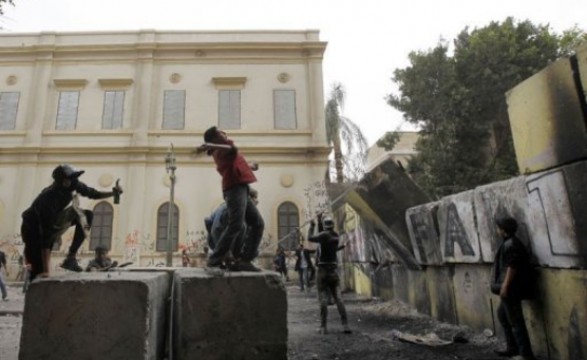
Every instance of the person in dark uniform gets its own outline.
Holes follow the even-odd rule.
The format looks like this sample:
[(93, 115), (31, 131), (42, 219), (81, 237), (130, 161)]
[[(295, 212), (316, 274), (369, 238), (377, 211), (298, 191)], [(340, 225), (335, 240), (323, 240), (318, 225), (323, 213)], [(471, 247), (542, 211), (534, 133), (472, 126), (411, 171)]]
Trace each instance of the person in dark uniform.
[(339, 236), (334, 230), (334, 222), (331, 218), (327, 217), (322, 218), (320, 213), (317, 218), (318, 222), (322, 222), (324, 230), (314, 235), (316, 224), (314, 221), (311, 222), (308, 234), (308, 241), (319, 244), (319, 253), (317, 283), (320, 305), (320, 313), (321, 325), (319, 330), (321, 334), (327, 334), (327, 328), (328, 294), (330, 293), (336, 304), (342, 323), (344, 333), (351, 333), (348, 323), (346, 310), (341, 298), (340, 287), (340, 280), (338, 274), (338, 262), (337, 253), (339, 246)]
[[(76, 255), (91, 226), (93, 215), (92, 211), (78, 209), (75, 204), (74, 193), (93, 199), (103, 199), (119, 195), (123, 192), (121, 187), (117, 185), (109, 192), (102, 192), (88, 186), (78, 179), (85, 171), (79, 171), (67, 164), (63, 164), (56, 167), (52, 173), (53, 183), (47, 187), (36, 197), (31, 206), (22, 213), (22, 220), (21, 232), (24, 245), (24, 253), (27, 263), (31, 264), (30, 275), (30, 281), (34, 280), (38, 276), (45, 277), (49, 276), (51, 252), (54, 242), (59, 240), (62, 234), (71, 226), (75, 226), (75, 233), (68, 254), (61, 267), (68, 270), (79, 272), (83, 271), (76, 259)], [(68, 206), (73, 201), (72, 206)]]
[(518, 227), (517, 221), (509, 216), (496, 221), (498, 234), (503, 240), (496, 254), (492, 272), (491, 291), (495, 294), (500, 296), (501, 300), (497, 313), (499, 321), (504, 331), (507, 347), (504, 351), (495, 351), (500, 356), (510, 357), (519, 355), (525, 360), (535, 360), (523, 314), (521, 302), (529, 293), (534, 279), (530, 279), (530, 271), (529, 255), (524, 245), (515, 235)]

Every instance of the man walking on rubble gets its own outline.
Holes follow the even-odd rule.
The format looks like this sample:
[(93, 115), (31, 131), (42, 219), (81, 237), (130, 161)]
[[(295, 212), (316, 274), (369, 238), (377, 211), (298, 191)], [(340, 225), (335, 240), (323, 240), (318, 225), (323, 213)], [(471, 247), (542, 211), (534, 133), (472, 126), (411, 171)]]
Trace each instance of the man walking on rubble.
[(330, 293), (336, 304), (341, 320), (344, 333), (351, 333), (348, 323), (346, 310), (341, 298), (340, 287), (339, 285), (340, 281), (337, 270), (338, 266), (337, 252), (339, 247), (339, 236), (334, 230), (334, 222), (331, 218), (327, 217), (322, 218), (322, 214), (317, 215), (317, 221), (323, 224), (324, 230), (314, 235), (316, 224), (314, 221), (311, 222), (308, 234), (308, 241), (318, 243), (320, 252), (318, 264), (317, 286), (318, 290), (320, 305), (320, 315), (321, 325), (319, 331), (322, 334), (327, 334), (328, 293)]

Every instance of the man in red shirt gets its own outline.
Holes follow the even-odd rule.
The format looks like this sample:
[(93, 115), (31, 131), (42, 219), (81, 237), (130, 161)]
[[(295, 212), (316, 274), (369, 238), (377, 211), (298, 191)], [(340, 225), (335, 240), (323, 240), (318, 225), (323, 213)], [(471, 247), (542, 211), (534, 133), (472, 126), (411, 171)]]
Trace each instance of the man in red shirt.
[(197, 148), (197, 152), (205, 152), (213, 157), (217, 170), (222, 177), (222, 185), (223, 195), (227, 206), (228, 220), (227, 226), (219, 238), (212, 254), (208, 259), (207, 266), (213, 268), (221, 267), (230, 248), (241, 232), (245, 230), (245, 223), (248, 228), (247, 234), (240, 257), (230, 269), (234, 271), (262, 271), (250, 263), (258, 256), (258, 249), (264, 230), (264, 222), (255, 204), (249, 196), (250, 189), (249, 185), (257, 180), (253, 172), (258, 169), (257, 163), (248, 163), (231, 140), (227, 138), (226, 134), (215, 127), (211, 127), (204, 134), (205, 144)]

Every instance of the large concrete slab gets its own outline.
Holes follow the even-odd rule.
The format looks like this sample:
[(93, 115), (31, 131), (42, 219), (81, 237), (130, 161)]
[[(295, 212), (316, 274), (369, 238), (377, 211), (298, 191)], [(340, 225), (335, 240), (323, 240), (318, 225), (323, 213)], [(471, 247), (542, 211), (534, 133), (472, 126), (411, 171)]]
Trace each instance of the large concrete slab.
[(440, 246), (444, 262), (457, 263), (472, 263), (479, 262), (481, 258), (480, 244), (477, 232), (473, 202), (474, 196), (473, 190), (443, 198), (440, 203), (438, 211), (438, 220), (440, 232)]
[(430, 266), (426, 268), (429, 289), (428, 292), (430, 297), (431, 315), (439, 320), (455, 324), (458, 323), (453, 286), (454, 264), (449, 264), (446, 266)]
[(544, 170), (586, 157), (587, 153), (587, 140), (586, 121), (580, 98), (584, 96), (577, 87), (570, 59), (564, 58), (555, 62), (510, 90), (506, 95), (510, 122), (519, 169), (521, 173), (526, 174)]
[(414, 253), (415, 257), (419, 264), (424, 265), (439, 265), (443, 263), (442, 254), (440, 247), (440, 240), (437, 216), (439, 201), (430, 203), (414, 207), (406, 210), (405, 218), (412, 245), (412, 249)]
[(108, 359), (112, 360), (149, 359), (157, 360), (163, 358), (165, 349), (165, 339), (166, 303), (169, 294), (170, 278), (166, 273), (109, 272), (111, 273), (90, 273), (74, 274), (35, 281), (29, 288), (26, 297), (19, 360)]
[(410, 241), (408, 231), (405, 220), (405, 211), (409, 208), (421, 204), (427, 203), (431, 200), (398, 165), (392, 160), (387, 160), (366, 174), (361, 180), (355, 191), (369, 206), (373, 211), (391, 231), (398, 240), (406, 247), (410, 247)]
[(212, 276), (203, 269), (191, 268), (177, 270), (175, 274), (174, 293), (174, 360), (194, 359), (211, 360), (221, 359), (260, 360), (287, 360), (287, 302), (285, 288), (277, 273), (271, 272), (252, 273), (248, 272), (238, 273), (227, 273), (223, 276)]
[(531, 241), (530, 231), (527, 218), (528, 208), (528, 194), (525, 175), (508, 180), (494, 183), (484, 186), (479, 187), (474, 190), (474, 205), (477, 222), (477, 229), (479, 236), (483, 263), (484, 261), (490, 263), (494, 261), (495, 254), (502, 240), (497, 233), (496, 219), (505, 216), (512, 216), (518, 221), (519, 227), (517, 235), (528, 248), (532, 249), (533, 245)]
[[(489, 283), (490, 279), (491, 267), (487, 265), (459, 264), (455, 266), (453, 285), (458, 324), (465, 324), (477, 330), (491, 329), (493, 322), (491, 316), (491, 310), (490, 301), (491, 295)], [(496, 310), (495, 303), (494, 310)]]
[(527, 211), (528, 229), (532, 243), (532, 250), (541, 265), (569, 268), (587, 268), (587, 219), (585, 215), (587, 211), (587, 190), (584, 185), (587, 178), (587, 162), (583, 161), (542, 173), (531, 175), (526, 178), (526, 185), (528, 193), (528, 206)]

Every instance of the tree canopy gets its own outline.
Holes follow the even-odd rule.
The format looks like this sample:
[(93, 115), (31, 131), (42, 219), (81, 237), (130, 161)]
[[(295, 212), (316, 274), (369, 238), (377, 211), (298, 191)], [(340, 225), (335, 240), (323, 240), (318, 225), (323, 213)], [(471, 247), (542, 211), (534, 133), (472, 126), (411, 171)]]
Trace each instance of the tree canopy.
[(4, 14), (4, 9), (6, 4), (14, 5), (13, 2), (13, 0), (0, 0), (0, 14)]
[(433, 197), (438, 197), (472, 188), (479, 185), (508, 178), (518, 174), (506, 105), (505, 92), (540, 70), (559, 57), (569, 55), (577, 44), (587, 39), (585, 32), (575, 27), (559, 35), (553, 32), (548, 25), (535, 25), (528, 21), (517, 21), (510, 17), (502, 22), (493, 22), (482, 28), (471, 30), (465, 27), (451, 44), (441, 40), (433, 49), (409, 53), (410, 66), (395, 70), (393, 80), (399, 87), (399, 94), (388, 95), (388, 104), (401, 111), (407, 121), (420, 127), (420, 137), (416, 145), (417, 154), (408, 165), (408, 171), (412, 173), (415, 180)]

